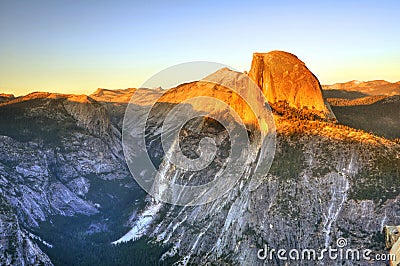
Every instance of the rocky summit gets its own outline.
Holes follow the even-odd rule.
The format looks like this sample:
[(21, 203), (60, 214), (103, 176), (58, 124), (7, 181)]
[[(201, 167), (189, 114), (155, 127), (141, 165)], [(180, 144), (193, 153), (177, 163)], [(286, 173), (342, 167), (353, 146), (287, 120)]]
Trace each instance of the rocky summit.
[(330, 111), (329, 104), (325, 102), (322, 93), (321, 86), (318, 80), (315, 76), (298, 57), (288, 52), (278, 51), (272, 51), (267, 53), (254, 53), (249, 76), (262, 90), (268, 101), (272, 105), (276, 103), (285, 102), (291, 107), (299, 109), (307, 109), (317, 114), (323, 118), (334, 118), (333, 113)]

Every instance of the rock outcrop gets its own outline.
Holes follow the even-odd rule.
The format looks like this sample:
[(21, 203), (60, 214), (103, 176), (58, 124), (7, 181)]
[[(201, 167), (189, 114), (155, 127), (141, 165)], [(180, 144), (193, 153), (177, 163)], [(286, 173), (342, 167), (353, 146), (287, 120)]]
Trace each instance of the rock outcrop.
[(328, 105), (324, 100), (322, 93), (321, 86), (318, 80), (312, 72), (307, 68), (305, 64), (294, 55), (283, 51), (272, 51), (267, 53), (254, 53), (251, 68), (248, 75), (261, 88), (269, 103), (273, 105), (274, 103), (285, 102), (291, 107), (299, 109), (308, 109), (323, 118), (335, 118)]
[(123, 90), (112, 90), (99, 88), (93, 93), (89, 97), (93, 99), (102, 104), (106, 107), (110, 116), (110, 120), (118, 129), (122, 128), (123, 119), (126, 108), (132, 96), (136, 90), (135, 88), (130, 88)]
[(0, 265), (52, 265), (52, 264), (49, 258), (38, 246), (35, 242), (30, 239), (29, 233), (24, 230), (22, 230), (18, 221), (17, 217), (12, 210), (12, 208), (5, 197), (0, 194)]
[(66, 110), (73, 118), (77, 120), (77, 124), (82, 127), (86, 129), (91, 133), (98, 136), (102, 137), (106, 137), (105, 135), (109, 134), (110, 128), (110, 123), (108, 114), (106, 109), (93, 99), (85, 95), (68, 95), (65, 100), (63, 105)]
[(386, 241), (386, 248), (390, 250), (390, 254), (394, 255), (394, 259), (392, 260), (390, 265), (395, 266), (399, 265), (400, 263), (400, 226), (387, 226), (385, 227)]

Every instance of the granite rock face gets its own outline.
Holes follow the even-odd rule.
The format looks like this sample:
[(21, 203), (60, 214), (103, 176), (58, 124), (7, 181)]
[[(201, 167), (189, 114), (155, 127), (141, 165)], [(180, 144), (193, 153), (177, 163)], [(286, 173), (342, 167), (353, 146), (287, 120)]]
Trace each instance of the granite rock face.
[(21, 229), (17, 216), (13, 213), (12, 208), (5, 197), (0, 194), (0, 244), (0, 265), (8, 265), (53, 265), (47, 255), (39, 248), (37, 244), (33, 242), (29, 236), (29, 233), (25, 230)]
[[(87, 96), (55, 94), (49, 93), (32, 93), (32, 94), (10, 100), (1, 104), (0, 109), (0, 248), (0, 265), (51, 265), (50, 258), (39, 249), (38, 242), (51, 246), (51, 241), (45, 236), (43, 240), (36, 235), (42, 223), (51, 222), (54, 217), (92, 216), (103, 212), (102, 206), (92, 199), (88, 198), (89, 193), (104, 202), (113, 201), (115, 195), (101, 194), (105, 184), (120, 184), (133, 183), (123, 160), (120, 133), (111, 122), (106, 107)], [(96, 184), (97, 191), (91, 190), (92, 184)]]
[(391, 265), (396, 266), (400, 264), (400, 226), (385, 226), (385, 230), (386, 246), (388, 250), (389, 248), (391, 254), (394, 256), (394, 259), (391, 259)]
[(287, 102), (289, 106), (299, 109), (306, 108), (315, 112), (323, 118), (331, 118), (332, 114), (323, 98), (322, 93), (321, 86), (318, 80), (311, 71), (307, 68), (305, 64), (294, 55), (283, 51), (273, 51), (266, 53), (254, 53), (251, 68), (248, 74), (253, 81), (261, 88), (269, 103), (272, 104), (280, 102)]
[[(318, 250), (330, 247), (335, 248), (337, 239), (345, 238), (348, 243), (348, 247), (361, 250), (367, 248), (373, 250), (373, 254), (386, 253), (384, 237), (382, 231), (385, 224), (397, 224), (399, 220), (400, 150), (399, 144), (362, 131), (318, 119), (314, 120), (275, 115), (277, 146), (275, 157), (270, 170), (261, 177), (256, 178), (250, 174), (254, 169), (255, 163), (244, 164), (245, 171), (235, 186), (224, 195), (212, 202), (202, 205), (181, 207), (163, 203), (149, 197), (147, 206), (136, 214), (131, 230), (113, 243), (119, 243), (149, 236), (161, 245), (172, 245), (171, 249), (164, 253), (161, 259), (179, 256), (179, 262), (184, 265), (190, 264), (203, 265), (213, 264), (242, 265), (286, 265), (275, 256), (266, 262), (257, 257), (257, 251), (265, 245), (276, 250), (283, 248), (287, 250), (312, 248)], [(218, 167), (212, 167), (201, 174), (184, 171), (165, 161), (160, 164), (161, 179), (184, 184), (208, 181), (215, 177), (229, 154), (228, 141), (218, 143), (219, 154), (224, 156), (216, 156)], [(164, 107), (150, 119), (147, 138), (154, 143), (159, 143), (161, 123), (153, 122), (167, 113), (179, 100), (180, 91), (194, 94), (195, 84), (186, 84), (171, 90), (171, 96), (165, 96)], [(218, 130), (214, 124), (198, 123), (198, 129), (182, 135), (179, 141), (185, 148), (185, 142), (189, 142), (191, 147), (195, 146), (196, 132), (201, 132), (196, 138), (213, 137)], [(370, 265), (371, 261), (330, 260), (326, 257), (320, 261), (291, 261), (289, 265)], [(280, 86), (276, 94), (286, 101), (295, 101), (290, 92)], [(229, 70), (223, 69), (210, 76), (216, 83), (228, 76)], [(316, 101), (320, 103), (320, 111), (325, 111), (319, 86)], [(310, 99), (308, 109), (318, 108)], [(213, 94), (225, 93), (217, 87)], [(235, 75), (231, 75), (232, 81), (235, 84)], [(302, 89), (299, 84), (293, 88)], [(303, 106), (299, 103), (294, 109)], [(158, 152), (161, 159), (167, 160)]]
[[(400, 147), (395, 143), (353, 130), (344, 129), (336, 125), (318, 121), (308, 122), (301, 122), (303, 128), (286, 119), (279, 119), (277, 123), (278, 139), (277, 151), (270, 171), (262, 179), (255, 179), (245, 175), (240, 179), (235, 187), (223, 196), (210, 203), (198, 206), (177, 207), (150, 200), (148, 206), (140, 213), (132, 224), (132, 239), (127, 236), (121, 240), (137, 239), (145, 235), (154, 237), (158, 243), (172, 245), (171, 249), (164, 254), (164, 259), (179, 253), (181, 263), (205, 265), (212, 263), (235, 265), (285, 265), (276, 256), (269, 260), (260, 260), (257, 256), (257, 251), (265, 245), (273, 249), (304, 249), (311, 248), (317, 250), (330, 247), (335, 248), (338, 238), (345, 238), (348, 243), (347, 247), (361, 250), (367, 248), (373, 250), (373, 254), (387, 254), (382, 230), (385, 224), (395, 224), (400, 221), (398, 216), (400, 196), (397, 189), (399, 177), (396, 173), (400, 167)], [(166, 164), (161, 170), (166, 180), (182, 180), (187, 175)], [(342, 260), (330, 261), (327, 257), (319, 264), (324, 265), (372, 265), (369, 261), (350, 261)], [(291, 265), (316, 265), (316, 261), (291, 261)], [(251, 171), (251, 165), (246, 165), (246, 173)], [(210, 177), (215, 174), (211, 170)]]

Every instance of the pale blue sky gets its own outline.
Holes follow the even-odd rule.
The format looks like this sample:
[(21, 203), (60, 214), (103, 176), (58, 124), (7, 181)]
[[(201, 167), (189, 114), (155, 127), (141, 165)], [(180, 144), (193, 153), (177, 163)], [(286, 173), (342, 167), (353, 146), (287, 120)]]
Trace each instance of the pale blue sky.
[(391, 81), (400, 81), (400, 1), (218, 1), (144, 1), (97, 1), (93, 0), (73, 1), (10, 1), (0, 0), (0, 91), (19, 95), (34, 91), (55, 91), (67, 93), (91, 93), (99, 87), (115, 89), (139, 86), (154, 73), (172, 65), (189, 61), (213, 61), (228, 65), (240, 70), (249, 70), (252, 52), (265, 52), (276, 49), (292, 52), (305, 62), (321, 81), (326, 84), (356, 79), (361, 80), (384, 79)]

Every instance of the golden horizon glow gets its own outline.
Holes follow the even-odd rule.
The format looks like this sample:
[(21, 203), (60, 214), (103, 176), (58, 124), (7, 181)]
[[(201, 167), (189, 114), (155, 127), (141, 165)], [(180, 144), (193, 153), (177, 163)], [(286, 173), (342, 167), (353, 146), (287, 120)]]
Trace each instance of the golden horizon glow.
[(89, 1), (44, 1), (0, 1), (0, 92), (22, 95), (35, 91), (44, 91), (80, 94), (90, 94), (98, 88), (119, 89), (138, 87), (154, 74), (168, 67), (181, 63), (195, 61), (212, 61), (230, 66), (241, 71), (249, 70), (253, 52), (268, 52), (272, 50), (283, 50), (294, 54), (300, 58), (318, 78), (322, 84), (342, 83), (352, 80), (368, 81), (373, 80), (400, 81), (400, 51), (398, 47), (400, 18), (397, 13), (400, 7), (400, 1), (360, 1), (353, 0), (329, 2), (313, 1), (301, 2), (292, 0), (284, 1), (254, 1), (250, 3), (226, 1), (176, 1), (170, 2), (150, 0), (145, 2), (127, 1), (93, 3)]

